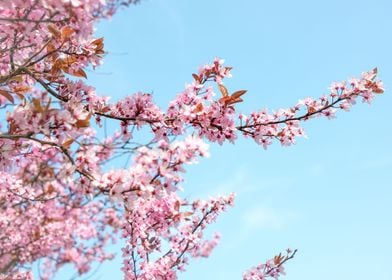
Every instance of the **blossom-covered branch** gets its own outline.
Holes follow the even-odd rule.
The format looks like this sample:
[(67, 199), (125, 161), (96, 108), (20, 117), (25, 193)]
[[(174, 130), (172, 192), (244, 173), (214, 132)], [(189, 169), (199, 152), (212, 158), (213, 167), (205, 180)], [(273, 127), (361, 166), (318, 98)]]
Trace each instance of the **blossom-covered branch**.
[(243, 274), (243, 280), (265, 280), (269, 278), (278, 279), (281, 275), (285, 275), (285, 271), (283, 265), (288, 261), (294, 258), (297, 250), (286, 249), (285, 255), (281, 253), (273, 258), (269, 260), (250, 269)]
[[(41, 259), (41, 279), (50, 279), (64, 264), (73, 264), (79, 275), (89, 272), (94, 261), (102, 262), (114, 257), (104, 251), (107, 242), (123, 237), (127, 242), (123, 249), (123, 269), (126, 279), (177, 279), (178, 271), (183, 271), (191, 258), (208, 257), (219, 241), (219, 234), (206, 239), (204, 231), (221, 213), (234, 204), (234, 194), (202, 200), (188, 201), (180, 197), (186, 165), (195, 163), (199, 158), (208, 156), (207, 142), (234, 143), (239, 136), (249, 137), (266, 149), (275, 139), (283, 145), (295, 144), (296, 138), (305, 135), (301, 122), (320, 117), (333, 118), (338, 110), (348, 111), (359, 99), (370, 103), (375, 96), (383, 92), (383, 83), (376, 78), (377, 68), (347, 82), (333, 84), (328, 94), (317, 99), (305, 98), (292, 107), (271, 112), (266, 109), (245, 115), (237, 112), (237, 103), (246, 100), (246, 90), (231, 91), (224, 85), (225, 79), (230, 78), (232, 69), (219, 59), (204, 65), (192, 76), (192, 80), (163, 110), (154, 102), (152, 93), (137, 92), (111, 104), (109, 97), (99, 95), (94, 88), (86, 83), (86, 69), (98, 67), (105, 55), (104, 38), (93, 38), (93, 28), (96, 21), (113, 15), (119, 7), (137, 3), (137, 0), (62, 0), (41, 0), (23, 1), (6, 0), (0, 2), (0, 107), (5, 118), (0, 125), (0, 279), (32, 279), (32, 264)], [(246, 272), (243, 279), (278, 278), (283, 272), (283, 264), (295, 256), (296, 251), (288, 250), (286, 255), (280, 255)], [(118, 126), (117, 131), (102, 138), (99, 133), (103, 118)], [(144, 143), (132, 142), (133, 137), (143, 128), (151, 136)], [(108, 168), (108, 161), (128, 156), (123, 168)]]

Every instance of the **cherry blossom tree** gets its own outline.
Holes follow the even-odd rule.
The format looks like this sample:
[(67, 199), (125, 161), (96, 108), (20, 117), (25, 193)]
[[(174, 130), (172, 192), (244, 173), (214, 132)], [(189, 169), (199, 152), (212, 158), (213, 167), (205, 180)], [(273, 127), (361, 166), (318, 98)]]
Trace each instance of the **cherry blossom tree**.
[[(190, 259), (209, 256), (219, 240), (219, 234), (207, 239), (203, 234), (206, 227), (215, 221), (220, 214), (234, 204), (234, 194), (203, 200), (190, 201), (180, 197), (185, 165), (197, 162), (198, 158), (208, 156), (207, 142), (234, 143), (241, 136), (252, 139), (265, 149), (275, 141), (287, 146), (294, 144), (297, 138), (306, 135), (300, 123), (320, 117), (334, 118), (338, 110), (349, 111), (358, 99), (370, 103), (377, 94), (383, 93), (383, 83), (376, 79), (377, 69), (365, 72), (358, 78), (332, 84), (329, 94), (316, 99), (306, 98), (289, 108), (275, 111), (261, 110), (245, 115), (236, 113), (236, 104), (243, 101), (247, 90), (231, 90), (224, 86), (224, 80), (231, 77), (231, 67), (225, 66), (223, 60), (217, 59), (200, 67), (183, 90), (163, 110), (155, 104), (151, 93), (138, 92), (112, 104), (107, 97), (98, 95), (93, 87), (87, 84), (85, 69), (99, 66), (105, 53), (103, 38), (94, 38), (93, 27), (98, 20), (113, 16), (119, 7), (135, 4), (137, 0), (27, 0), (2, 0), (0, 4), (0, 103), (3, 120), (0, 124), (0, 279), (32, 279), (31, 265), (40, 259), (40, 279), (51, 279), (64, 264), (72, 264), (79, 275), (89, 272), (93, 262), (110, 260), (114, 256), (105, 251), (105, 246), (117, 238), (127, 240), (122, 252), (124, 279), (177, 279), (178, 272), (184, 270)], [(289, 248), (286, 252), (250, 269), (242, 275), (245, 280), (277, 278), (284, 272), (283, 265), (297, 253)], [(122, 155), (130, 155), (132, 159), (124, 168), (108, 169), (105, 164)], [(111, 120), (119, 129), (115, 134), (99, 137), (103, 119)], [(133, 135), (148, 130), (150, 137), (142, 143), (133, 141)]]

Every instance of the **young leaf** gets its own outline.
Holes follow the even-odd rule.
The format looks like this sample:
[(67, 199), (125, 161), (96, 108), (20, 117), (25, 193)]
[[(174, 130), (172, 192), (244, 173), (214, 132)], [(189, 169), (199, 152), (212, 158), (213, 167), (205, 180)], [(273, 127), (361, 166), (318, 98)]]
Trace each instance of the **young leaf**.
[(103, 48), (104, 48), (103, 37), (100, 38), (95, 40), (90, 43), (96, 46), (95, 51), (96, 54), (102, 54), (104, 53)]
[(67, 139), (67, 140), (63, 142), (62, 146), (67, 149), (69, 149), (71, 145), (74, 141), (74, 139), (72, 138), (71, 138)]
[(198, 113), (202, 111), (203, 111), (204, 108), (203, 103), (198, 103), (193, 111), (193, 113)]
[(85, 71), (81, 69), (75, 70), (70, 69), (67, 67), (63, 67), (63, 71), (68, 74), (71, 75), (72, 75), (76, 77), (82, 77), (87, 79), (87, 76), (85, 72), (83, 72)]
[(14, 99), (10, 93), (4, 90), (0, 90), (0, 95), (1, 95), (6, 98), (6, 99), (12, 103), (14, 103)]
[(199, 77), (197, 74), (192, 74), (192, 76), (196, 81), (200, 82)]
[(181, 205), (179, 201), (176, 201), (174, 207), (175, 210), (178, 211), (179, 211)]
[(46, 48), (47, 52), (47, 54), (50, 54), (50, 57), (53, 59), (57, 59), (59, 55), (58, 55), (56, 47), (52, 44), (48, 44)]
[(226, 104), (227, 105), (234, 105), (232, 104), (243, 102), (243, 99), (239, 98), (234, 98), (234, 99), (230, 97), (230, 98)]
[(19, 86), (21, 87), (17, 87), (13, 88), (13, 90), (15, 93), (22, 94), (29, 92), (31, 89), (31, 87), (27, 86)]
[(228, 92), (227, 88), (223, 85), (221, 84), (219, 84), (219, 88), (221, 92), (223, 97), (227, 97), (229, 95)]
[(284, 258), (281, 253), (280, 254), (274, 257), (274, 263), (276, 266), (280, 265)]
[(81, 128), (88, 127), (90, 126), (90, 122), (89, 122), (91, 115), (89, 115), (84, 119), (80, 119), (76, 121), (75, 125), (77, 128)]
[(77, 77), (82, 77), (86, 79), (87, 79), (87, 76), (84, 70), (82, 69), (78, 69), (78, 70), (73, 72), (73, 75)]
[(68, 56), (63, 59), (65, 60), (63, 60), (65, 64), (69, 67), (70, 66), (76, 62), (78, 61), (78, 56), (76, 55), (68, 55)]
[(19, 99), (24, 101), (25, 100), (25, 96), (23, 94), (16, 92), (15, 93), (18, 97)]
[(103, 40), (104, 38), (103, 37), (96, 39), (90, 43), (96, 45), (97, 47), (99, 46), (103, 46)]
[(44, 110), (39, 99), (33, 98), (32, 100), (35, 110), (39, 112), (40, 113), (44, 112)]
[(61, 35), (61, 33), (54, 24), (49, 24), (48, 26), (48, 30), (55, 38), (59, 38)]
[(61, 35), (63, 39), (69, 39), (75, 31), (74, 29), (68, 26), (66, 26), (62, 28)]
[(246, 93), (248, 91), (246, 90), (240, 90), (235, 92), (231, 95), (232, 100), (233, 99), (236, 99), (240, 97)]

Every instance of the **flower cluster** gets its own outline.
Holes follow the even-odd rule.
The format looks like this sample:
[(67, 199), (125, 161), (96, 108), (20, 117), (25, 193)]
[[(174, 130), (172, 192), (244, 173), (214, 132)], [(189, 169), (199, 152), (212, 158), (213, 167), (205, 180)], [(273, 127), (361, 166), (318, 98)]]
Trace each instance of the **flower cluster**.
[(246, 136), (253, 138), (255, 142), (266, 148), (276, 139), (284, 146), (295, 144), (296, 138), (305, 136), (304, 130), (300, 125), (300, 121), (306, 121), (312, 118), (323, 117), (330, 119), (334, 118), (337, 110), (349, 111), (359, 97), (362, 101), (370, 103), (376, 94), (384, 93), (383, 85), (381, 81), (375, 79), (377, 74), (377, 68), (371, 71), (363, 73), (360, 79), (353, 78), (348, 83), (344, 82), (334, 83), (330, 88), (329, 94), (316, 99), (309, 97), (299, 101), (295, 106), (287, 109), (280, 109), (274, 112), (270, 112), (266, 109), (259, 112), (252, 112), (249, 116), (239, 115), (240, 124), (237, 128)]
[(281, 275), (285, 275), (283, 264), (294, 257), (297, 251), (297, 250), (292, 251), (292, 250), (287, 248), (285, 256), (281, 253), (273, 258), (248, 270), (243, 274), (243, 280), (265, 280), (269, 278), (278, 279)]
[[(130, 237), (126, 246), (123, 250), (123, 256), (125, 257), (123, 269), (127, 279), (177, 279), (176, 271), (181, 271), (185, 270), (185, 266), (188, 262), (188, 257), (208, 257), (213, 249), (217, 244), (219, 240), (219, 235), (217, 234), (210, 240), (203, 239), (203, 231), (206, 226), (214, 222), (217, 216), (229, 206), (233, 205), (234, 195), (216, 198), (205, 201), (195, 201), (191, 204), (185, 200), (180, 199), (176, 193), (171, 193), (162, 197), (145, 200), (139, 199), (134, 201), (134, 205), (127, 214), (124, 229), (124, 236)], [(158, 252), (162, 254), (158, 257), (155, 256)]]
[[(102, 248), (108, 239), (107, 235), (99, 231), (107, 226), (101, 222), (100, 213), (105, 205), (97, 201), (83, 207), (83, 197), (75, 195), (75, 200), (69, 202), (69, 196), (66, 195), (67, 190), (63, 188), (60, 182), (49, 181), (51, 170), (47, 169), (45, 176), (48, 181), (43, 186), (32, 182), (28, 185), (28, 181), (19, 179), (7, 173), (1, 172), (0, 187), (0, 201), (2, 205), (2, 214), (0, 218), (0, 241), (0, 271), (7, 271), (11, 274), (17, 274), (17, 264), (27, 264), (41, 258), (46, 258), (44, 279), (49, 279), (53, 272), (63, 264), (73, 263), (80, 274), (88, 271), (93, 261), (102, 261), (113, 257), (105, 253)], [(97, 243), (91, 241), (102, 239)], [(33, 173), (33, 167), (28, 171)]]

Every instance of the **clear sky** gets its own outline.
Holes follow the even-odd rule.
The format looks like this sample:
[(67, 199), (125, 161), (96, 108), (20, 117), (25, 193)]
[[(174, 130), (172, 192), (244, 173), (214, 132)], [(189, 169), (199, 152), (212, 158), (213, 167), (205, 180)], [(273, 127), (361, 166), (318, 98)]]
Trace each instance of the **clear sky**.
[[(116, 99), (137, 91), (153, 92), (158, 103), (163, 107), (192, 79), (191, 75), (199, 65), (210, 61), (216, 56), (226, 58), (226, 63), (233, 66), (233, 78), (225, 83), (231, 90), (248, 89), (245, 102), (236, 107), (241, 111), (248, 112), (266, 107), (272, 108), (287, 107), (308, 96), (316, 97), (325, 93), (331, 82), (350, 78), (377, 66), (386, 86), (386, 93), (378, 97), (372, 105), (359, 104), (349, 113), (340, 112), (335, 120), (316, 119), (304, 124), (309, 139), (300, 140), (296, 146), (283, 148), (276, 142), (267, 152), (248, 139), (238, 141), (236, 145), (211, 145), (211, 157), (189, 167), (186, 179), (184, 195), (190, 197), (207, 197), (213, 194), (237, 192), (236, 206), (222, 216), (210, 231), (221, 231), (222, 241), (210, 258), (192, 261), (187, 271), (179, 276), (185, 280), (215, 279), (229, 280), (240, 279), (244, 270), (289, 247), (299, 249), (298, 254), (287, 266), (286, 280), (366, 280), (371, 279), (392, 280), (390, 267), (392, 244), (392, 150), (391, 146), (392, 76), (392, 2), (387, 0), (272, 1), (256, 0), (233, 1), (227, 0), (149, 0), (120, 12), (109, 21), (102, 22), (97, 28), (97, 36), (104, 36), (107, 55), (104, 66), (98, 69), (96, 74), (88, 73), (90, 82), (102, 95), (109, 95)], [(89, 279), (122, 279), (120, 257), (113, 262), (105, 264)]]

